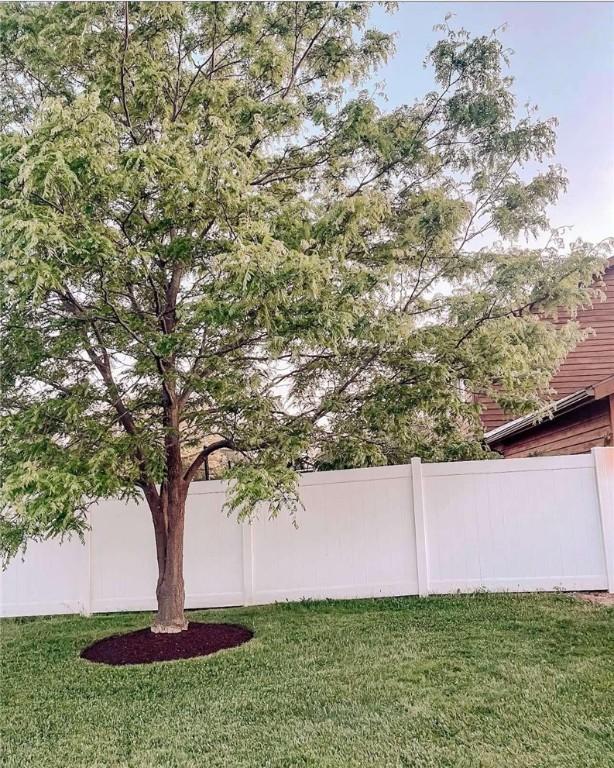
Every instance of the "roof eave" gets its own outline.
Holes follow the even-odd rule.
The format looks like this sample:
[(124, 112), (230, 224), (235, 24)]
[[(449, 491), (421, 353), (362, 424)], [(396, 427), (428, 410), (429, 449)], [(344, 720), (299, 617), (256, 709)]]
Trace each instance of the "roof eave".
[(524, 416), (499, 426), (485, 434), (484, 438), (486, 443), (490, 445), (509, 437), (531, 429), (547, 421), (551, 421), (557, 416), (567, 413), (596, 399), (594, 386), (571, 394), (543, 408)]

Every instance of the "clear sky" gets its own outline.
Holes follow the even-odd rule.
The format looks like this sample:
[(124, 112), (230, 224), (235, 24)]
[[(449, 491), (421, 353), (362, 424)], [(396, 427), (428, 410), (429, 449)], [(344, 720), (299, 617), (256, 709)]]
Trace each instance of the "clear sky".
[(488, 34), (493, 28), (508, 25), (499, 37), (512, 51), (509, 73), (516, 78), (513, 89), (520, 107), (528, 101), (539, 106), (539, 117), (557, 116), (559, 120), (556, 161), (566, 169), (569, 180), (568, 190), (550, 210), (551, 225), (558, 226), (573, 225), (572, 236), (595, 241), (614, 235), (614, 2), (400, 2), (398, 11), (391, 15), (376, 7), (372, 13), (373, 25), (385, 31), (398, 33), (395, 56), (378, 74), (377, 80), (385, 80), (389, 107), (411, 102), (433, 88), (432, 72), (421, 67), (426, 54), (443, 33), (432, 29), (450, 12), (456, 15), (447, 23), (455, 27), (463, 27), (473, 34)]

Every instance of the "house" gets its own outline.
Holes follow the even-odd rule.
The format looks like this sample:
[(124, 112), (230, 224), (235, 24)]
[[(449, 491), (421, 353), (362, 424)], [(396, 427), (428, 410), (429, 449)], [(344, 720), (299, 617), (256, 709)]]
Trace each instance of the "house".
[(508, 422), (492, 430), (485, 435), (486, 441), (491, 448), (509, 458), (528, 456), (586, 453), (593, 447), (614, 445), (614, 374), (593, 386), (585, 388), (559, 399), (543, 410)]
[[(592, 447), (614, 445), (614, 260), (610, 260), (602, 279), (604, 299), (578, 311), (576, 319), (583, 328), (590, 328), (594, 331), (570, 353), (551, 380), (551, 386), (557, 397), (546, 409), (515, 419), (490, 400), (480, 399), (483, 406), (481, 418), (486, 431), (485, 440), (490, 447), (508, 457), (589, 452)], [(557, 322), (562, 325), (570, 319), (569, 312), (562, 310)]]

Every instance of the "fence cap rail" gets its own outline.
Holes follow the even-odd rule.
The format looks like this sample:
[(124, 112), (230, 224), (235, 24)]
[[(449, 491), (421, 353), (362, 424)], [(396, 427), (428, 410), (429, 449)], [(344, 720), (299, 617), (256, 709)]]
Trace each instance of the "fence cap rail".
[[(517, 458), (450, 462), (427, 463), (417, 459), (421, 463), (423, 475), (427, 477), (467, 474), (474, 474), (590, 468), (594, 466), (594, 461), (590, 453), (585, 454), (544, 457)], [(411, 464), (401, 464), (388, 466), (300, 473), (300, 487), (308, 487), (329, 484), (411, 478)], [(215, 493), (226, 493), (229, 482), (221, 480), (195, 481), (190, 488), (189, 495), (197, 495)]]

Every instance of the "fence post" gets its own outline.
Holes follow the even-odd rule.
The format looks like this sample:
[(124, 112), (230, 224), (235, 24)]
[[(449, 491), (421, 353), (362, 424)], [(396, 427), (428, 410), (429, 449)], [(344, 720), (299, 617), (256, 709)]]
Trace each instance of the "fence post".
[(92, 612), (93, 562), (92, 552), (93, 546), (93, 512), (91, 508), (88, 514), (88, 522), (89, 528), (86, 530), (84, 535), (87, 558), (86, 591), (81, 613), (85, 616), (91, 616)]
[(242, 533), (242, 555), (243, 577), (243, 601), (244, 605), (251, 605), (253, 602), (253, 551), (252, 528), (251, 521), (246, 520), (241, 523)]
[(614, 593), (614, 448), (596, 447), (591, 450), (594, 459), (598, 498), (605, 555), (608, 588), (608, 592)]
[(412, 492), (415, 532), (418, 585), (419, 594), (422, 598), (429, 595), (429, 589), (428, 557), (423, 483), (421, 459), (414, 456), (411, 460)]

